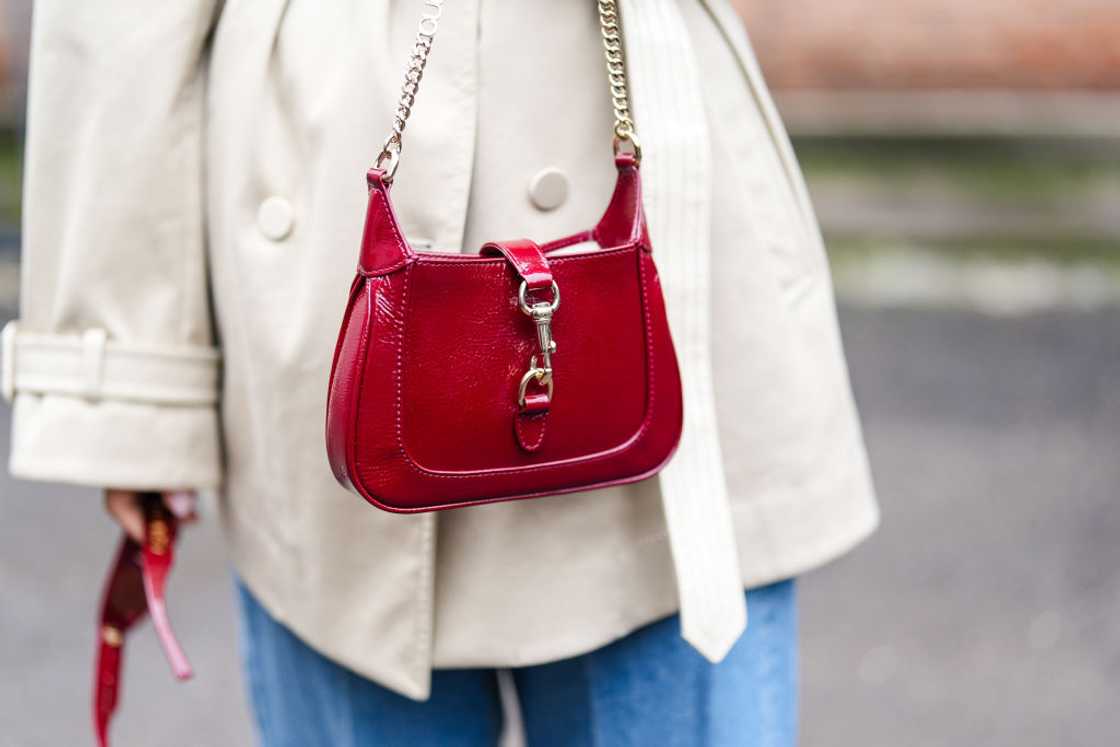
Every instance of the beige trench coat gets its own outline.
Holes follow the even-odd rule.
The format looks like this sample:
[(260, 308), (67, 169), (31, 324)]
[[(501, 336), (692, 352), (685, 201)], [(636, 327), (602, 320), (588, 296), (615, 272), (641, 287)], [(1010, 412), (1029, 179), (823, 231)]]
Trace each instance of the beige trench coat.
[[(101, 486), (218, 488), (236, 569), (272, 613), (324, 654), (409, 697), (426, 698), (431, 667), (528, 665), (589, 651), (679, 608), (660, 480), (591, 493), (420, 516), (382, 514), (334, 483), (322, 443), (328, 366), (356, 256), (365, 200), (364, 174), (388, 128), (421, 4), (378, 0), (179, 0), (88, 3), (40, 0), (35, 9), (29, 111), (21, 319), (4, 331), (4, 390), (14, 401), (11, 471), (21, 477)], [(874, 530), (878, 516), (842, 352), (825, 253), (797, 166), (742, 30), (725, 0), (625, 0), (623, 10), (639, 133), (645, 133), (647, 207), (685, 376), (688, 456), (677, 457), (674, 495), (709, 506), (739, 552), (720, 561), (740, 587), (800, 574), (843, 553)], [(449, 0), (409, 131), (393, 197), (411, 239), (439, 250), (475, 252), (484, 240), (524, 235), (544, 240), (592, 225), (612, 187), (609, 107), (593, 2)], [(675, 224), (667, 204), (686, 204), (703, 224)], [(682, 247), (673, 230), (702, 237)]]

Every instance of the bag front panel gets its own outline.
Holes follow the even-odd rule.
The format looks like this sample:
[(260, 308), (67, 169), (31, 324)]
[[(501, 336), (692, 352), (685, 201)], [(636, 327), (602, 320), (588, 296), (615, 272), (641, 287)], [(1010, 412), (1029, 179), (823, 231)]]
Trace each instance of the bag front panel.
[[(333, 380), (354, 376), (353, 394), (347, 400), (334, 395), (348, 390), (332, 383), (328, 422), (336, 427), (343, 453), (332, 452), (332, 462), (345, 471), (349, 486), (379, 508), (397, 512), (417, 512), (585, 490), (640, 480), (653, 474), (670, 458), (679, 439), (682, 422), (680, 382), (655, 267), (648, 252), (637, 248), (602, 253), (598, 260), (585, 262), (589, 274), (601, 263), (626, 265), (623, 274), (609, 273), (617, 281), (633, 276), (640, 292), (641, 332), (632, 335), (644, 344), (645, 385), (631, 386), (633, 398), (615, 412), (630, 413), (612, 427), (616, 436), (629, 429), (638, 409), (644, 410), (632, 437), (606, 450), (559, 460), (545, 456), (517, 456), (519, 464), (503, 468), (435, 472), (416, 462), (408, 450), (420, 435), (401, 440), (406, 412), (400, 393), (413, 368), (406, 368), (404, 347), (411, 326), (422, 318), (407, 304), (409, 275), (420, 262), (379, 277), (360, 279), (366, 286), (350, 303), (364, 304), (366, 311), (349, 314), (342, 339), (355, 353), (340, 355)], [(459, 444), (482, 438), (470, 430), (458, 433), (457, 458), (464, 459), (469, 446)], [(494, 435), (514, 445), (512, 408), (507, 405), (510, 418)], [(444, 378), (444, 385), (458, 387), (462, 397), (479, 382)], [(443, 428), (446, 406), (425, 413), (434, 419), (430, 430)], [(502, 273), (502, 300), (507, 303), (512, 278)], [(587, 355), (595, 355), (611, 342), (609, 338), (587, 348)], [(342, 370), (347, 358), (353, 362), (352, 370)], [(558, 266), (578, 264), (565, 258)], [(508, 393), (506, 382), (494, 387)], [(468, 267), (462, 281), (470, 274), (477, 271)], [(506, 363), (502, 374), (515, 368)]]
[[(369, 199), (356, 282), (342, 331), (328, 402), (328, 452), (339, 480), (378, 507), (395, 512), (417, 512), (586, 490), (637, 481), (655, 473), (669, 460), (679, 441), (683, 418), (681, 384), (660, 285), (643, 222), (637, 161), (628, 154), (619, 154), (616, 190), (597, 227), (544, 245), (523, 241), (487, 244), (481, 256), (415, 252), (404, 238), (392, 206), (382, 171), (368, 172)], [(521, 279), (542, 272), (551, 279), (520, 307)], [(584, 242), (598, 243), (599, 249), (579, 251)], [(552, 350), (551, 361), (532, 357)], [(561, 293), (558, 300), (550, 286), (554, 279)], [(518, 388), (528, 385), (523, 402)]]
[[(551, 324), (558, 351), (552, 357), (555, 381), (542, 447), (530, 453), (519, 446), (514, 431), (520, 382), (538, 348), (534, 322), (517, 307), (518, 279), (506, 261), (419, 261), (408, 270), (404, 347), (400, 391), (401, 445), (412, 462), (430, 472), (475, 472), (557, 462), (610, 452), (635, 438), (649, 411), (649, 343), (636, 248), (553, 259), (550, 264), (562, 298)], [(452, 272), (457, 282), (447, 283)]]

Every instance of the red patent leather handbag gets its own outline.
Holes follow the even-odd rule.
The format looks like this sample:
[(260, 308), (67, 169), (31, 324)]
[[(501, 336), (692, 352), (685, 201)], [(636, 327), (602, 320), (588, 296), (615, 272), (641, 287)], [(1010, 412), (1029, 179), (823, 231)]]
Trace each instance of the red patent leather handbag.
[(487, 243), (478, 255), (416, 252), (404, 237), (391, 204), (390, 188), (400, 150), (400, 137), (435, 30), (434, 20), (423, 22), (395, 128), (368, 178), (368, 205), (356, 276), (352, 284), (334, 356), (328, 394), (325, 443), (336, 479), (377, 507), (394, 512), (417, 512), (586, 490), (636, 481), (656, 473), (674, 453), (682, 429), (682, 397), (678, 368), (642, 208), (639, 150), (628, 111), (621, 47), (612, 3), (600, 3), (608, 61), (615, 96), (617, 184), (605, 212), (593, 229), (541, 244), (528, 239)]
[[(327, 409), (327, 449), (336, 478), (375, 505), (390, 511), (412, 512), (589, 489), (639, 480), (654, 473), (669, 459), (679, 439), (682, 422), (681, 386), (658, 277), (642, 218), (638, 163), (632, 155), (618, 156), (618, 183), (605, 215), (594, 229), (542, 245), (526, 239), (486, 244), (479, 256), (415, 252), (406, 242), (394, 216), (383, 171), (369, 171), (369, 202), (360, 258), (335, 353)], [(564, 251), (584, 242), (593, 242), (594, 248)]]

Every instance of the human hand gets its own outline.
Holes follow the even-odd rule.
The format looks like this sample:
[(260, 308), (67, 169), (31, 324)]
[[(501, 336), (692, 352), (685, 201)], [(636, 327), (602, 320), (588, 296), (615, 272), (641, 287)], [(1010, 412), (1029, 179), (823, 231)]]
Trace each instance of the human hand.
[[(147, 491), (136, 491), (110, 488), (105, 490), (104, 498), (106, 511), (131, 539), (139, 543), (143, 543), (145, 522), (141, 498)], [(167, 491), (150, 491), (160, 493), (164, 505), (176, 518), (180, 526), (197, 521), (197, 494), (193, 491), (169, 490)]]

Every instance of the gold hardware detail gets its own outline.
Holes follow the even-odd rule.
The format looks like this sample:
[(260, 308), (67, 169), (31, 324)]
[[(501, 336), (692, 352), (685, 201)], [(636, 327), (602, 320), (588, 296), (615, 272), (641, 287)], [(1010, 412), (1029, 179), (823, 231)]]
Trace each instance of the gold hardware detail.
[[(425, 10), (420, 19), (413, 49), (410, 56), (391, 132), (384, 141), (374, 166), (384, 171), (384, 182), (391, 183), (395, 176), (402, 151), (404, 131), (411, 113), (430, 54), (446, 0), (424, 0)], [(623, 152), (622, 143), (629, 142), (634, 159), (640, 163), (642, 151), (636, 135), (634, 121), (631, 112), (625, 58), (617, 0), (597, 0), (599, 20), (614, 116), (614, 151), (616, 156)]]
[(614, 125), (614, 151), (617, 156), (621, 151), (621, 144), (626, 141), (630, 142), (635, 160), (641, 162), (641, 148), (635, 132), (635, 127), (630, 108), (628, 82), (622, 38), (620, 32), (620, 20), (616, 0), (598, 0), (598, 9), (601, 32), (609, 80), (609, 84), (615, 120)]
[(384, 181), (390, 184), (395, 176), (403, 144), (403, 134), (415, 100), (423, 74), (431, 52), (433, 41), (437, 31), (445, 0), (423, 0), (427, 9), (420, 20), (413, 50), (410, 57), (391, 133), (383, 143), (381, 151), (376, 160), (376, 167), (385, 171)]
[(554, 280), (551, 284), (552, 300), (529, 303), (527, 281), (522, 281), (518, 293), (518, 304), (521, 311), (532, 319), (536, 326), (540, 365), (537, 354), (531, 355), (530, 366), (520, 381), (518, 396), (518, 406), (525, 408), (528, 385), (534, 381), (540, 386), (546, 387), (549, 399), (552, 398), (554, 387), (551, 357), (558, 347), (552, 336), (551, 326), (552, 318), (560, 303), (560, 294), (558, 285)]
[(551, 369), (537, 366), (537, 356), (531, 356), (530, 367), (523, 376), (519, 385), (518, 400), (519, 407), (524, 408), (526, 404), (527, 390), (530, 383), (534, 381), (540, 386), (546, 387), (549, 400), (553, 399), (554, 383)]
[(123, 643), (123, 637), (122, 633), (117, 627), (106, 625), (101, 628), (101, 634), (103, 642), (107, 645), (118, 649)]
[(161, 519), (150, 521), (147, 528), (147, 540), (151, 552), (156, 555), (162, 555), (166, 553), (170, 542), (170, 531), (166, 522)]

